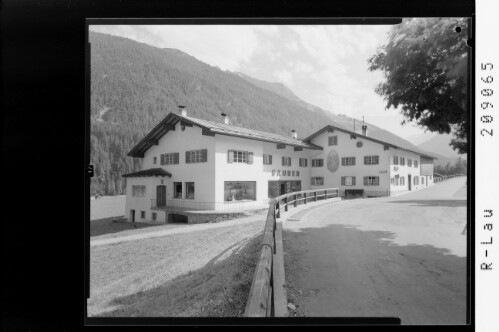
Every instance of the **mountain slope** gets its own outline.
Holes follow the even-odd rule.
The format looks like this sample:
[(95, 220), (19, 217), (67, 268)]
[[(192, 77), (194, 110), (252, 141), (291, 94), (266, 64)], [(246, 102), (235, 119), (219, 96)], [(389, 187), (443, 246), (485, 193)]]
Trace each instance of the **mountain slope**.
[[(458, 158), (460, 155), (454, 150), (449, 146), (449, 144), (453, 136), (450, 134), (437, 134), (428, 140), (418, 145), (422, 149), (424, 149), (446, 157), (453, 158)], [(466, 155), (461, 155), (462, 159)]]
[[(293, 128), (298, 131), (299, 137), (304, 138), (328, 124), (352, 130), (354, 119), (326, 111), (302, 101), (282, 84), (260, 81), (241, 74), (231, 73), (206, 64), (179, 50), (157, 48), (125, 38), (90, 32), (89, 38), (91, 45), (91, 161), (96, 167), (96, 176), (92, 182), (92, 191), (99, 191), (110, 195), (124, 193), (124, 181), (120, 175), (138, 170), (142, 164), (140, 160), (126, 157), (127, 152), (159, 122), (170, 112), (175, 112), (178, 105), (186, 105), (189, 116), (214, 121), (221, 121), (220, 112), (228, 113), (232, 124), (288, 136)], [(369, 136), (411, 149), (418, 149), (409, 142), (378, 127), (368, 124)], [(357, 119), (357, 132), (360, 132), (360, 123)]]

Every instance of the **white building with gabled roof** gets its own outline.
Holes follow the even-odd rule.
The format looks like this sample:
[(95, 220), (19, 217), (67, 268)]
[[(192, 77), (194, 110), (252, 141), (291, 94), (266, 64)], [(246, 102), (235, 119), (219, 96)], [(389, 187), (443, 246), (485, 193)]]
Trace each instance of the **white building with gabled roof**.
[(295, 131), (289, 137), (230, 125), (226, 115), (221, 123), (189, 117), (183, 109), (179, 114), (170, 113), (129, 152), (127, 156), (143, 158), (143, 171), (122, 175), (127, 178), (126, 213), (129, 221), (164, 222), (188, 211), (204, 211), (208, 213), (226, 213), (267, 207), (269, 199), (285, 193), (311, 189), (340, 188), (340, 195), (385, 196), (411, 190), (417, 190), (433, 184), (433, 156), (410, 146), (400, 146), (368, 136), (365, 125), (361, 134), (335, 126), (328, 125), (301, 141)]

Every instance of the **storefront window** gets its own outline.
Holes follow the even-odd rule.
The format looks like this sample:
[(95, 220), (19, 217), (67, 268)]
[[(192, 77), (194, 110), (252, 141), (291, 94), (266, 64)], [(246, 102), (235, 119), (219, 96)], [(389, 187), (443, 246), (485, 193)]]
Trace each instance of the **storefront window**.
[(224, 200), (227, 201), (254, 200), (256, 200), (256, 181), (224, 181)]
[(194, 182), (186, 182), (186, 198), (189, 199), (194, 199)]
[(174, 198), (182, 198), (182, 183), (180, 182), (174, 182)]

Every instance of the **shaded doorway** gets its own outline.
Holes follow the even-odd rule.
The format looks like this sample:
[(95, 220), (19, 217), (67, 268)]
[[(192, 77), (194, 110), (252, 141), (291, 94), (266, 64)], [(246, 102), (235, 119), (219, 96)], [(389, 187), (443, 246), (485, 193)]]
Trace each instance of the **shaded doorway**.
[(157, 207), (162, 207), (166, 206), (166, 186), (164, 185), (158, 185), (157, 188), (157, 193), (156, 197)]

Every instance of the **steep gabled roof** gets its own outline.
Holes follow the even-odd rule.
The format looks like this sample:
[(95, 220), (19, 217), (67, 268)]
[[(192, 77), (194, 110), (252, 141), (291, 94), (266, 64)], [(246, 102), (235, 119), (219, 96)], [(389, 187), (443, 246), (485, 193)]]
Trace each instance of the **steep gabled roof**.
[(169, 113), (166, 117), (141, 140), (127, 155), (131, 157), (143, 157), (145, 152), (153, 145), (157, 145), (160, 138), (169, 131), (174, 130), (175, 124), (180, 123), (189, 126), (194, 125), (203, 129), (203, 135), (212, 136), (216, 134), (243, 138), (256, 140), (273, 143), (281, 144), (310, 149), (323, 149), (313, 144), (304, 142), (305, 141), (293, 138), (246, 128), (189, 117), (173, 113)]
[(170, 177), (173, 175), (161, 168), (152, 168), (150, 169), (142, 170), (140, 171), (122, 175), (124, 177), (141, 177), (160, 176), (166, 176)]
[(321, 129), (304, 139), (304, 141), (311, 144), (311, 140), (325, 131), (335, 130), (359, 137), (368, 140), (390, 147), (397, 149), (405, 150), (416, 153), (428, 158), (434, 159), (438, 159), (438, 157), (430, 153), (418, 148), (410, 143), (400, 138), (396, 142), (392, 139), (386, 139), (386, 138), (382, 140), (372, 136), (366, 136), (337, 126), (327, 125)]

